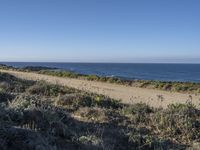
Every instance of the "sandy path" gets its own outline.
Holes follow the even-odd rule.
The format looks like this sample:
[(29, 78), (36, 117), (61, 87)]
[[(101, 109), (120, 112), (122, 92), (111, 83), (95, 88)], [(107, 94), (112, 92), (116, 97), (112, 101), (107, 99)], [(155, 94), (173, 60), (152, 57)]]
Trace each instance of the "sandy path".
[[(45, 75), (38, 74), (34, 73), (30, 73), (13, 71), (0, 70), (2, 72), (6, 72), (23, 79), (34, 80), (44, 80), (50, 83), (62, 85), (79, 89), (84, 91), (91, 92), (108, 96), (112, 98), (122, 100), (123, 103), (134, 103), (143, 102), (148, 104), (154, 107), (159, 107), (161, 106), (165, 108), (168, 104), (175, 103), (184, 103), (188, 100), (192, 99), (192, 101), (195, 105), (199, 105), (200, 101), (200, 95), (190, 94), (185, 94), (181, 93), (164, 91), (152, 89), (139, 88), (135, 87), (129, 87), (127, 86), (108, 83), (99, 82), (83, 80), (79, 79), (64, 78)], [(162, 97), (164, 98), (159, 98)]]

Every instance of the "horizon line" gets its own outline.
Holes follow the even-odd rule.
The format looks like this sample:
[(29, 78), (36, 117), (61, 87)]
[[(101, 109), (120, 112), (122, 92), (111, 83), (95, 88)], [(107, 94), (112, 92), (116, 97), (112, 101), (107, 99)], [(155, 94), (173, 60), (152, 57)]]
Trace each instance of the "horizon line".
[(199, 65), (200, 63), (200, 62), (195, 63), (193, 62), (83, 62), (85, 61), (81, 62), (78, 61), (74, 62), (70, 62), (72, 61), (67, 62), (51, 61), (0, 61), (0, 65), (2, 63), (78, 63), (87, 64), (85, 63), (90, 64), (195, 64)]

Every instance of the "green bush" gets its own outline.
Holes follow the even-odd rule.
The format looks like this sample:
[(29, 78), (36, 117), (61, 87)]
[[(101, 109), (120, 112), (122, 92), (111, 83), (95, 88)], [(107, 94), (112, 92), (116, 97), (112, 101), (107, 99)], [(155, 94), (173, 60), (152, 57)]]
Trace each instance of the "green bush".
[(48, 96), (58, 96), (58, 94), (62, 91), (60, 87), (61, 86), (56, 85), (48, 84), (44, 82), (40, 81), (38, 82), (34, 85), (30, 87), (27, 91), (31, 94), (34, 94)]
[(153, 112), (153, 108), (152, 108), (149, 106), (143, 103), (136, 103), (138, 104), (134, 104), (129, 106), (125, 106), (122, 110), (125, 115), (130, 115), (141, 114), (145, 114), (152, 113)]

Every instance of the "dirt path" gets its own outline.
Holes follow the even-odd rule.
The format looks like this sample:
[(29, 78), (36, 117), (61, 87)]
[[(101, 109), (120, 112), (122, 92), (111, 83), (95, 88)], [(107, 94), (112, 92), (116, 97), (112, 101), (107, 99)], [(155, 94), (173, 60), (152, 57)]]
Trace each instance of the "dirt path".
[(134, 103), (143, 102), (148, 104), (154, 107), (159, 107), (161, 106), (165, 108), (168, 104), (175, 103), (184, 103), (188, 100), (192, 100), (192, 101), (195, 105), (199, 105), (200, 101), (200, 95), (190, 94), (185, 94), (181, 93), (164, 91), (152, 89), (139, 88), (135, 87), (130, 87), (122, 85), (92, 81), (83, 80), (79, 79), (64, 78), (45, 75), (38, 74), (34, 73), (30, 73), (13, 71), (0, 70), (2, 72), (6, 72), (15, 76), (23, 79), (34, 80), (44, 80), (50, 83), (71, 87), (85, 91), (105, 95), (115, 99), (120, 99), (124, 103)]

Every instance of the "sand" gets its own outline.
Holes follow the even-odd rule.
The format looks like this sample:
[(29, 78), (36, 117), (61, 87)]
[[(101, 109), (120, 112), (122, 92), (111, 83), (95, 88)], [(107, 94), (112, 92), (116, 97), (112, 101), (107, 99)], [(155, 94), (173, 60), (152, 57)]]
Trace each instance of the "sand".
[(176, 103), (185, 103), (189, 100), (190, 101), (196, 105), (199, 106), (200, 102), (200, 94), (192, 94), (173, 92), (159, 90), (134, 87), (127, 86), (110, 83), (99, 82), (95, 81), (89, 81), (80, 79), (64, 78), (45, 75), (35, 73), (31, 73), (14, 71), (0, 70), (0, 72), (5, 72), (13, 75), (19, 78), (24, 79), (37, 81), (38, 80), (43, 80), (53, 84), (57, 84), (74, 88), (85, 91), (104, 95), (114, 99), (121, 100), (122, 103), (125, 103), (130, 104), (142, 102), (154, 107), (161, 107), (166, 108), (169, 104)]

